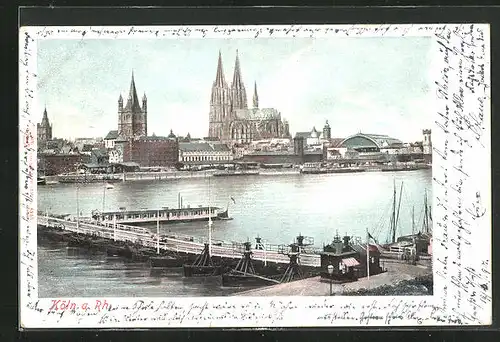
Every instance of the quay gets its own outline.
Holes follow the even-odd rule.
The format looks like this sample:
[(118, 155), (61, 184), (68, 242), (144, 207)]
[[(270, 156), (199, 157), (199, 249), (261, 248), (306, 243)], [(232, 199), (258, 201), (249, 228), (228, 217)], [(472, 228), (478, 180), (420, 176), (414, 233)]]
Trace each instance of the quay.
[[(202, 253), (207, 243), (202, 239), (175, 234), (160, 236), (144, 228), (122, 224), (96, 221), (91, 218), (81, 218), (77, 220), (64, 219), (39, 213), (37, 217), (38, 229), (40, 234), (52, 234), (62, 239), (69, 235), (74, 234), (89, 243), (89, 238), (95, 239), (99, 245), (106, 247), (121, 246), (125, 242), (131, 243), (140, 249), (147, 250), (146, 254), (151, 256), (172, 253), (183, 256), (195, 257)], [(259, 248), (252, 248), (252, 260), (266, 264), (287, 265), (291, 262), (287, 252), (279, 249), (282, 246), (265, 244)], [(241, 257), (242, 243), (212, 240), (211, 255), (216, 258), (238, 261)], [(320, 266), (320, 255), (311, 248), (311, 252), (300, 254), (300, 264), (305, 267), (315, 268)]]
[[(339, 284), (332, 284), (332, 295), (354, 295), (364, 293), (390, 291), (388, 288), (394, 288), (401, 284), (418, 282), (416, 283), (421, 283), (432, 284), (432, 268), (430, 263), (426, 263), (413, 265), (399, 261), (394, 261), (384, 260), (384, 266), (388, 271), (373, 276), (360, 278), (356, 281)], [(257, 297), (262, 296), (329, 296), (330, 284), (328, 281), (321, 281), (319, 276), (316, 276), (291, 282), (268, 286), (267, 287), (238, 292), (233, 296), (253, 296)]]
[(432, 168), (427, 164), (410, 164), (408, 165), (365, 165), (354, 167), (331, 167), (309, 166), (302, 168), (297, 167), (291, 168), (269, 169), (263, 168), (240, 170), (227, 170), (223, 171), (210, 169), (208, 170), (191, 171), (187, 170), (163, 171), (148, 171), (128, 172), (113, 174), (96, 174), (88, 173), (82, 174), (78, 173), (64, 174), (53, 176), (46, 176), (47, 184), (60, 183), (84, 183), (105, 182), (109, 183), (131, 181), (142, 181), (155, 180), (160, 181), (184, 179), (192, 179), (212, 177), (245, 176), (286, 176), (295, 175), (351, 173), (368, 172), (397, 172), (412, 171)]

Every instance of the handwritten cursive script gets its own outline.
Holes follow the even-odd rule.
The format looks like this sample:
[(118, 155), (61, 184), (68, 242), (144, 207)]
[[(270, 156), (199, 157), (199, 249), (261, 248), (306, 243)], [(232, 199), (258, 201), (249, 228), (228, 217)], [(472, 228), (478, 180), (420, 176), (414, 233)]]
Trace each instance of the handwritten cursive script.
[(477, 155), (483, 155), (487, 143), (485, 135), (484, 104), (489, 95), (489, 85), (484, 76), (485, 64), (485, 43), (483, 30), (473, 24), (447, 28), (436, 34), (439, 53), (441, 57), (441, 72), (435, 81), (438, 104), (436, 119), (437, 134), (434, 140), (434, 157), (433, 166), (435, 170), (433, 180), (436, 185), (435, 226), (436, 245), (434, 251), (436, 255), (436, 275), (445, 281), (442, 291), (440, 311), (448, 314), (452, 314), (464, 321), (477, 323), (483, 320), (477, 313), (488, 305), (488, 296), (481, 288), (479, 279), (485, 280), (485, 274), (475, 273), (475, 277), (471, 277), (470, 273), (481, 260), (473, 240), (486, 232), (480, 228), (489, 222), (482, 220), (486, 215), (486, 209), (482, 201), (482, 192), (490, 190), (486, 188), (477, 189), (478, 176), (471, 176), (481, 167), (467, 160), (478, 160)]
[[(20, 202), (20, 253), (21, 323), (26, 325), (29, 318), (37, 327), (119, 327), (128, 326), (149, 327), (155, 325), (173, 327), (238, 326), (367, 325), (485, 324), (491, 317), (491, 272), (489, 240), (490, 199), (487, 184), (488, 173), (481, 171), (481, 165), (489, 154), (488, 136), (490, 87), (489, 72), (489, 35), (486, 25), (341, 25), (207, 26), (47, 27), (22, 28), (20, 35), (19, 73), (20, 81), (20, 164), (19, 192)], [(84, 40), (90, 39), (145, 38), (153, 39), (216, 38), (331, 37), (394, 37), (425, 36), (434, 39), (439, 64), (433, 83), (437, 101), (433, 134), (433, 244), (435, 280), (435, 297), (368, 297), (364, 298), (328, 297), (306, 298), (186, 298), (170, 299), (130, 298), (37, 298), (36, 199), (36, 126), (33, 105), (36, 94), (36, 43), (38, 39), (66, 38)]]

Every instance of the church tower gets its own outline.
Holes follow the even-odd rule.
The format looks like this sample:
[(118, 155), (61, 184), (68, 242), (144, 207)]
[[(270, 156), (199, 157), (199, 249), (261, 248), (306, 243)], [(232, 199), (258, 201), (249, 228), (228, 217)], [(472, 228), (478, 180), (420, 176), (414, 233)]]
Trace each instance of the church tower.
[(328, 120), (326, 120), (325, 126), (323, 128), (323, 139), (327, 140), (331, 139), (331, 128), (328, 122)]
[(147, 99), (145, 93), (142, 100), (142, 109), (138, 98), (133, 72), (130, 86), (129, 93), (125, 107), (123, 105), (123, 99), (120, 93), (118, 101), (118, 134), (125, 139), (136, 138), (147, 136)]
[(43, 113), (42, 122), (37, 124), (37, 138), (38, 144), (42, 145), (49, 140), (52, 140), (52, 126), (49, 121), (46, 108), (45, 108)]
[(236, 50), (236, 57), (234, 70), (233, 79), (231, 86), (232, 111), (235, 111), (239, 109), (248, 109), (247, 101), (247, 97), (245, 87), (242, 78), (239, 59), (238, 50)]
[(257, 90), (257, 85), (255, 81), (254, 85), (254, 89), (253, 102), (253, 108), (259, 108), (259, 100)]
[(423, 144), (423, 154), (426, 155), (431, 155), (432, 153), (432, 147), (431, 134), (431, 130), (429, 129), (425, 129), (422, 131), (424, 139)]
[(217, 68), (215, 81), (213, 82), (211, 94), (209, 120), (209, 137), (214, 138), (224, 139), (224, 123), (226, 119), (230, 114), (231, 96), (228, 85), (225, 79), (222, 61), (221, 52), (219, 51), (218, 63)]

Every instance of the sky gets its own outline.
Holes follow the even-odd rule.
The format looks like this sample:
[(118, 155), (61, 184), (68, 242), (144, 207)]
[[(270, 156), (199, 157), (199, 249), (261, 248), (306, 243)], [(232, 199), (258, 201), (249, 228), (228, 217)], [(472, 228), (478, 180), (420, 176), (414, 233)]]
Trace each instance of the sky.
[(40, 40), (38, 44), (38, 94), (39, 122), (46, 106), (54, 137), (73, 139), (77, 137), (104, 137), (110, 130), (117, 129), (119, 94), (126, 100), (133, 70), (139, 98), (145, 93), (148, 99), (148, 134), (167, 135), (172, 128), (174, 133), (183, 136), (189, 132), (192, 137), (208, 136), (208, 120), (211, 89), (215, 77), (219, 50), (221, 51), (225, 76), (229, 85), (232, 80), (236, 50), (239, 54), (242, 76), (245, 83), (249, 106), (252, 102), (254, 82), (257, 82), (260, 108), (275, 108), (289, 121), (291, 133), (312, 130), (313, 126), (320, 130), (328, 119), (334, 137), (344, 138), (358, 132), (388, 135), (408, 142), (422, 140), (422, 129), (431, 127), (434, 95), (431, 91), (431, 39), (424, 37), (341, 37), (320, 38), (194, 39), (181, 40), (167, 39), (160, 40), (126, 39), (65, 40), (61, 39)]

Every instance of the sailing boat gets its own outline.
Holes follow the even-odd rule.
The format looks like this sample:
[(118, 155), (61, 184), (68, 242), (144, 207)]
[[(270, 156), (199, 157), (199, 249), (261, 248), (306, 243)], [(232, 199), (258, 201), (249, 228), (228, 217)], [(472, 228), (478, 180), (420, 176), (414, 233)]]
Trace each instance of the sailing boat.
[(208, 233), (208, 243), (205, 243), (202, 252), (198, 255), (193, 264), (187, 264), (183, 265), (184, 277), (199, 276), (217, 276), (221, 274), (222, 267), (219, 265), (214, 265), (212, 258), (212, 213), (210, 193), (210, 176), (208, 179), (208, 186), (209, 194), (208, 192), (209, 202), (208, 208), (209, 210)]
[[(417, 256), (428, 254), (428, 246), (432, 237), (431, 226), (432, 218), (430, 208), (427, 199), (427, 191), (425, 191), (424, 198), (424, 215), (422, 225), (422, 229), (416, 232), (416, 228), (414, 211), (414, 207), (412, 207), (412, 233), (409, 235), (405, 235), (399, 236), (396, 240), (396, 231), (399, 215), (399, 205), (397, 211), (394, 210), (396, 201), (395, 193), (394, 191), (393, 211), (391, 219), (391, 227), (390, 231), (391, 235), (391, 242), (383, 247), (392, 252), (401, 252), (409, 249), (407, 248), (413, 249)], [(399, 199), (399, 204), (401, 201), (401, 196)]]
[[(400, 193), (399, 197), (399, 201), (398, 202), (397, 200), (396, 193), (397, 195), (395, 182), (394, 180), (392, 211), (390, 219), (389, 239), (388, 243), (383, 247), (388, 248), (390, 248), (390, 246), (396, 243), (396, 236), (399, 219), (400, 210), (401, 202), (403, 187), (403, 183), (401, 183)], [(395, 204), (399, 202), (398, 205)]]

